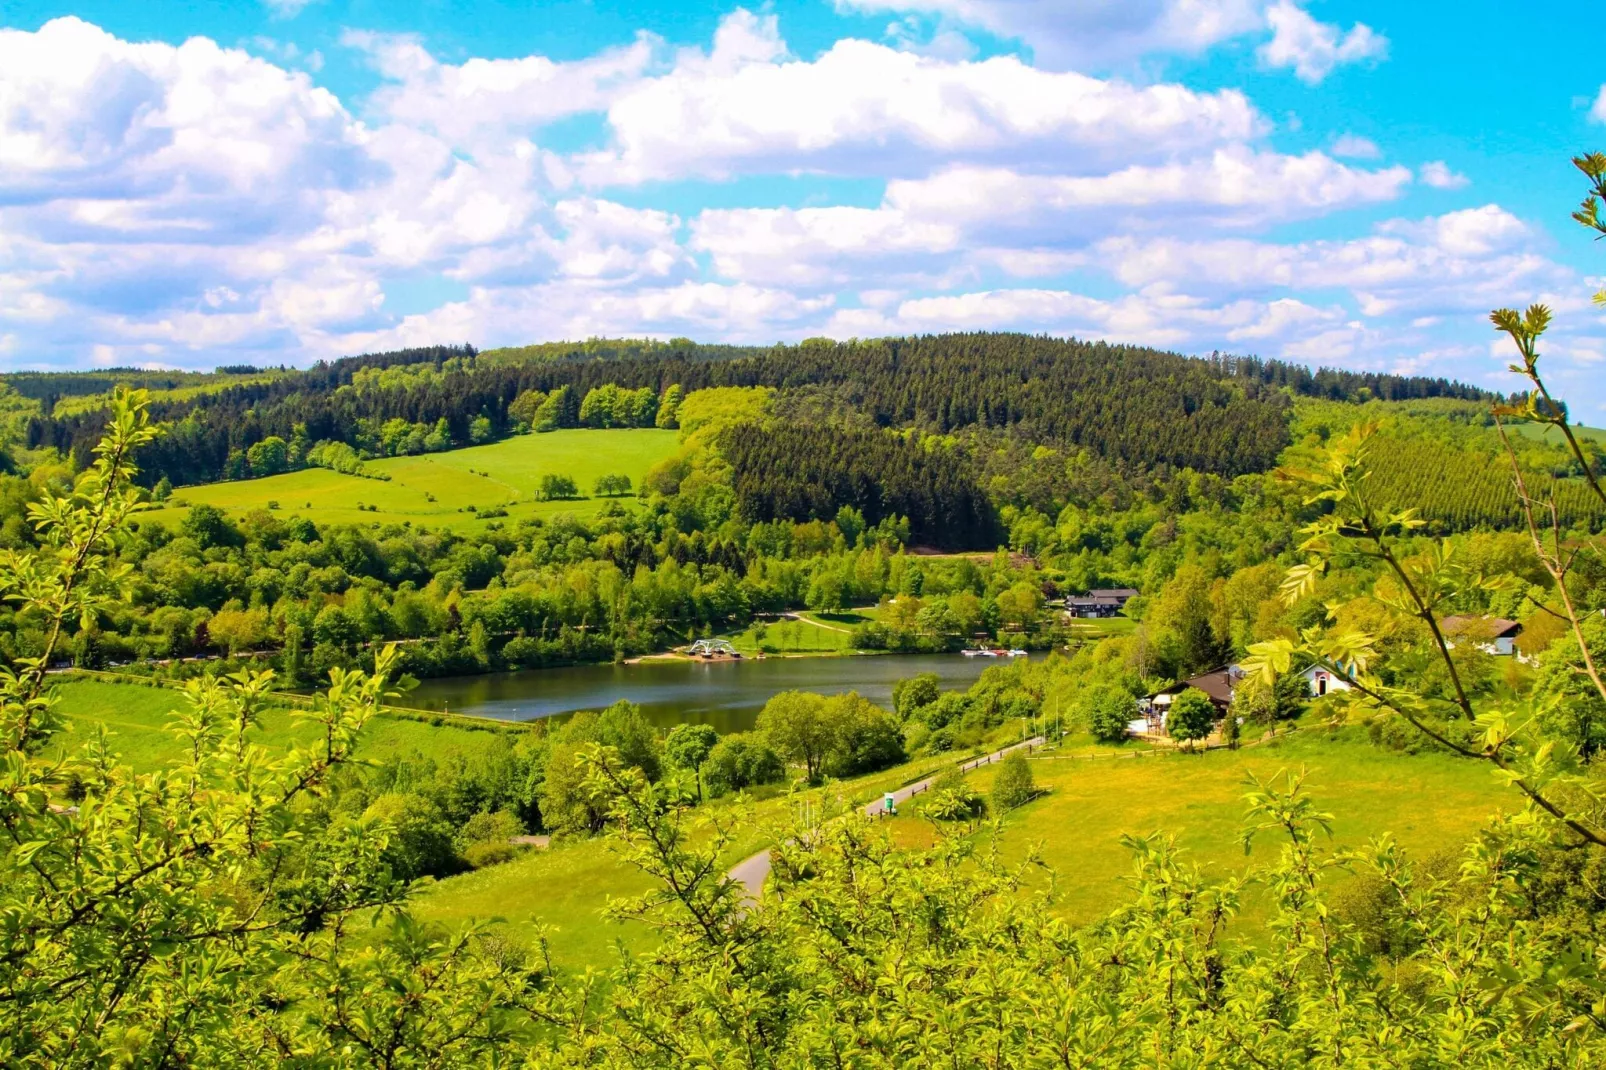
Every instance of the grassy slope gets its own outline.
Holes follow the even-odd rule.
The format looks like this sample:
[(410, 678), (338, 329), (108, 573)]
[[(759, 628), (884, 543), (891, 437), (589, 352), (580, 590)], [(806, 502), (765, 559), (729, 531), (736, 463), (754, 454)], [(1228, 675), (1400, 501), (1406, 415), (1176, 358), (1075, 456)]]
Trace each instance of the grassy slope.
[[(420, 456), (389, 458), (368, 462), (369, 470), (392, 477), (384, 481), (313, 469), (264, 478), (181, 488), (176, 496), (189, 503), (207, 503), (238, 513), (266, 507), (271, 500), (279, 503), (281, 516), (304, 515), (319, 523), (400, 523), (472, 529), (485, 523), (462, 509), (467, 506), (508, 508), (509, 519), (565, 513), (588, 516), (600, 510), (607, 499), (553, 502), (535, 501), (541, 476), (551, 474), (569, 475), (587, 495), (599, 475), (624, 473), (637, 485), (649, 467), (676, 450), (676, 432), (652, 429), (613, 429), (609, 430), (569, 430), (513, 437), (494, 444)], [(164, 523), (175, 524), (185, 515), (182, 508), (165, 508), (143, 515)], [(358, 504), (379, 506), (377, 513), (357, 509)]]
[[(1098, 918), (1118, 900), (1132, 871), (1131, 857), (1120, 837), (1162, 831), (1174, 834), (1193, 860), (1219, 875), (1266, 862), (1279, 847), (1267, 837), (1246, 860), (1236, 838), (1243, 818), (1247, 773), (1268, 777), (1284, 770), (1308, 769), (1307, 786), (1321, 809), (1332, 814), (1336, 844), (1361, 848), (1369, 837), (1388, 831), (1408, 850), (1419, 855), (1460, 847), (1498, 809), (1516, 806), (1517, 799), (1481, 763), (1435, 754), (1404, 755), (1382, 750), (1352, 736), (1330, 739), (1315, 730), (1268, 745), (1241, 750), (1096, 761), (1034, 760), (1034, 777), (1047, 794), (1006, 818), (1000, 840), (1004, 858), (1018, 862), (1034, 845), (1057, 874), (1061, 913), (1078, 924)], [(896, 821), (897, 834), (906, 842), (929, 842), (930, 826), (908, 809)], [(969, 779), (978, 790), (989, 791), (995, 768), (982, 768)]]
[[(1565, 445), (1564, 436), (1556, 429), (1549, 425), (1534, 423), (1522, 423), (1510, 425), (1517, 433), (1533, 438), (1538, 438), (1555, 445)], [(1593, 440), (1606, 447), (1606, 430), (1584, 426), (1575, 426), (1570, 429), (1580, 441)]]
[[(509, 863), (448, 878), (423, 889), (414, 903), (415, 914), (424, 919), (449, 923), (472, 919), (497, 921), (499, 929), (518, 942), (531, 944), (542, 926), (549, 927), (549, 942), (555, 961), (566, 966), (609, 965), (615, 941), (639, 950), (653, 938), (642, 925), (605, 923), (601, 913), (610, 898), (643, 894), (651, 888), (651, 881), (620, 858), (613, 843), (605, 838), (556, 843), (547, 851), (529, 853)], [(783, 824), (795, 803), (773, 787), (764, 790), (771, 796), (752, 803), (729, 798), (708, 803), (704, 814), (738, 821), (738, 832), (724, 855), (729, 866), (761, 849), (767, 841), (766, 830)], [(946, 759), (925, 759), (847, 782), (837, 789), (851, 801), (863, 804), (887, 790), (948, 765)]]
[[(1033, 761), (1034, 774), (1049, 794), (1005, 819), (1001, 843), (1006, 858), (1019, 859), (1035, 844), (1058, 873), (1062, 912), (1075, 922), (1094, 920), (1119, 900), (1132, 865), (1121, 835), (1171, 831), (1196, 860), (1221, 872), (1246, 864), (1235, 840), (1243, 812), (1244, 776), (1309, 767), (1309, 784), (1322, 808), (1334, 813), (1337, 842), (1351, 847), (1386, 829), (1411, 851), (1426, 852), (1459, 846), (1493, 811), (1514, 802), (1482, 765), (1437, 755), (1403, 756), (1351, 739), (1327, 740), (1314, 731), (1266, 747), (1189, 756)], [(646, 892), (649, 881), (618, 858), (606, 841), (586, 840), (526, 854), (511, 863), (451, 878), (422, 888), (415, 905), (420, 916), (431, 920), (500, 919), (509, 936), (528, 943), (542, 924), (550, 925), (553, 956), (567, 965), (604, 964), (616, 939), (638, 948), (651, 937), (639, 927), (605, 924), (600, 913), (609, 898)], [(134, 768), (150, 769), (174, 755), (178, 745), (163, 728), (183, 699), (171, 690), (75, 680), (60, 686), (61, 709), (74, 723), (63, 744), (81, 742), (102, 721), (115, 733), (115, 747)], [(360, 753), (369, 759), (420, 751), (436, 755), (492, 745), (492, 733), (381, 716), (368, 729)], [(755, 850), (793, 804), (775, 796), (734, 815), (730, 799), (709, 807), (740, 819), (741, 832), (728, 853), (731, 864)], [(928, 759), (843, 785), (844, 794), (861, 803), (947, 763)], [(929, 842), (931, 829), (908, 805), (891, 827), (904, 843)], [(268, 716), (261, 740), (284, 745), (297, 734), (287, 713)], [(1130, 753), (1081, 741), (1070, 753)], [(986, 767), (970, 777), (979, 790), (988, 790), (994, 769)]]
[[(58, 736), (52, 748), (57, 753), (75, 748), (92, 737), (101, 723), (112, 733), (111, 746), (135, 771), (150, 771), (172, 760), (182, 751), (178, 740), (166, 727), (174, 721), (174, 711), (184, 708), (184, 695), (173, 689), (74, 679), (57, 686), (58, 707), (69, 723), (67, 731)], [(438, 726), (422, 721), (381, 715), (366, 728), (359, 751), (361, 758), (382, 760), (393, 755), (418, 751), (440, 758), (453, 753), (471, 752), (493, 746), (497, 732), (471, 729), (447, 723)], [(258, 742), (276, 748), (313, 738), (313, 728), (296, 722), (288, 711), (274, 710), (265, 714)]]

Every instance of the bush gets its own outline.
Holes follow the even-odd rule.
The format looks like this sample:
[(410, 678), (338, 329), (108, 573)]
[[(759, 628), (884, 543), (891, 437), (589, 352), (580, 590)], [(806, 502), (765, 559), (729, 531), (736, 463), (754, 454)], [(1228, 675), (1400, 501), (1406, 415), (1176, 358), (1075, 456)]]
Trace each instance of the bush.
[(453, 830), (436, 804), (424, 796), (392, 792), (379, 796), (363, 813), (366, 820), (386, 823), (391, 828), (391, 835), (382, 857), (398, 879), (411, 880), (423, 876), (446, 876), (459, 869), (453, 841)]
[(1016, 751), (1005, 757), (1000, 765), (992, 790), (992, 798), (999, 811), (1006, 811), (1024, 804), (1034, 798), (1037, 792), (1028, 760), (1022, 752)]
[(962, 773), (955, 769), (950, 769), (937, 777), (921, 802), (921, 811), (935, 821), (975, 821), (985, 815), (987, 807), (984, 797), (967, 783)]
[(514, 813), (505, 809), (492, 812), (479, 812), (470, 817), (458, 831), (457, 842), (461, 845), (465, 858), (469, 858), (469, 849), (476, 845), (491, 843), (507, 844), (511, 838), (525, 833), (525, 826)]
[(1175, 695), (1171, 704), (1166, 723), (1168, 735), (1179, 743), (1188, 744), (1208, 736), (1215, 721), (1215, 707), (1207, 695), (1195, 688), (1189, 687)]
[(785, 777), (785, 766), (780, 757), (763, 740), (752, 734), (739, 733), (723, 736), (710, 752), (704, 766), (704, 777), (710, 795), (716, 797), (753, 786), (780, 781)]
[(482, 841), (471, 844), (463, 852), (463, 859), (472, 868), (479, 869), (511, 861), (516, 853), (514, 846), (507, 842)]
[(1105, 684), (1087, 689), (1078, 699), (1076, 713), (1083, 726), (1096, 739), (1103, 742), (1118, 742), (1126, 738), (1133, 715), (1133, 703), (1130, 695), (1122, 689)]

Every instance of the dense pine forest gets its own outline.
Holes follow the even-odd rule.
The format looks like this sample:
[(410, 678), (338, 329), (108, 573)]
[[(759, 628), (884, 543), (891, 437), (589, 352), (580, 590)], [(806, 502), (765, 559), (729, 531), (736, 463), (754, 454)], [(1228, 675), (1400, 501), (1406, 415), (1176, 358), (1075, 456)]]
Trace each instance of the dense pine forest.
[[(1480, 391), (1442, 380), (1305, 369), (1254, 359), (1194, 359), (1150, 349), (1010, 334), (970, 334), (840, 343), (821, 341), (756, 350), (679, 344), (545, 347), (477, 355), (471, 347), (422, 349), (350, 358), (193, 397), (156, 401), (152, 413), (170, 432), (141, 452), (142, 480), (183, 485), (231, 476), (230, 459), (268, 437), (361, 446), (362, 429), (397, 420), (432, 429), (442, 421), (451, 443), (463, 444), (513, 432), (519, 421), (508, 409), (523, 393), (569, 391), (578, 401), (598, 387), (699, 390), (711, 387), (765, 387), (781, 391), (823, 390), (873, 425), (941, 434), (1002, 428), (1036, 443), (1079, 448), (1123, 468), (1184, 467), (1230, 476), (1268, 469), (1286, 443), (1289, 396), (1341, 399), (1482, 398)], [(28, 423), (25, 442), (85, 457), (103, 427), (104, 409), (60, 415), (42, 413)], [(67, 376), (55, 387), (34, 376), (24, 383), (28, 397), (48, 397), (73, 391)], [(559, 414), (556, 426), (579, 426), (577, 409)], [(97, 390), (111, 378), (96, 376)]]

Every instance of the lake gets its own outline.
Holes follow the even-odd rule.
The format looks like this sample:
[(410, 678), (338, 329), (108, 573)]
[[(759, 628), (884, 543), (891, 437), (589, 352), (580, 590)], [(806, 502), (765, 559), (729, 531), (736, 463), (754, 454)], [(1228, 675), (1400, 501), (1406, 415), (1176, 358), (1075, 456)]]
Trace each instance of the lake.
[(889, 708), (893, 683), (924, 672), (937, 673), (944, 689), (968, 687), (988, 667), (1007, 663), (1007, 659), (972, 658), (951, 654), (749, 659), (723, 662), (650, 661), (632, 665), (587, 665), (426, 680), (401, 700), (405, 706), (514, 721), (531, 720), (583, 710), (598, 710), (622, 698), (637, 703), (655, 724), (666, 726), (686, 721), (708, 723), (722, 733), (750, 729), (764, 703), (777, 692), (796, 689), (831, 694), (854, 690), (874, 702)]

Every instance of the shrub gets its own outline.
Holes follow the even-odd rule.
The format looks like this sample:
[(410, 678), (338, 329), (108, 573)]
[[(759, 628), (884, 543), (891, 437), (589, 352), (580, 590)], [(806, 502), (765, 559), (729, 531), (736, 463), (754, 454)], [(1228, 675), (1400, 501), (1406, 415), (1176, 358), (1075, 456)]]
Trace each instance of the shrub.
[(752, 734), (737, 733), (722, 737), (709, 753), (704, 765), (704, 777), (710, 795), (715, 797), (761, 784), (779, 781), (785, 777), (785, 767), (780, 757), (760, 738)]
[(1122, 689), (1106, 685), (1100, 685), (1088, 689), (1078, 698), (1076, 714), (1086, 729), (1095, 739), (1105, 742), (1117, 742), (1126, 738), (1133, 713), (1133, 704), (1130, 695)]
[(1015, 808), (1031, 800), (1037, 791), (1028, 760), (1022, 752), (1016, 751), (1005, 757), (999, 767), (992, 790), (993, 801), (1001, 812)]
[(515, 856), (515, 847), (507, 842), (480, 841), (469, 845), (463, 852), (463, 859), (470, 867), (478, 869), (508, 862)]
[(1190, 687), (1177, 694), (1174, 698), (1167, 717), (1166, 728), (1171, 738), (1186, 745), (1208, 736), (1215, 721), (1215, 707), (1205, 693)]

